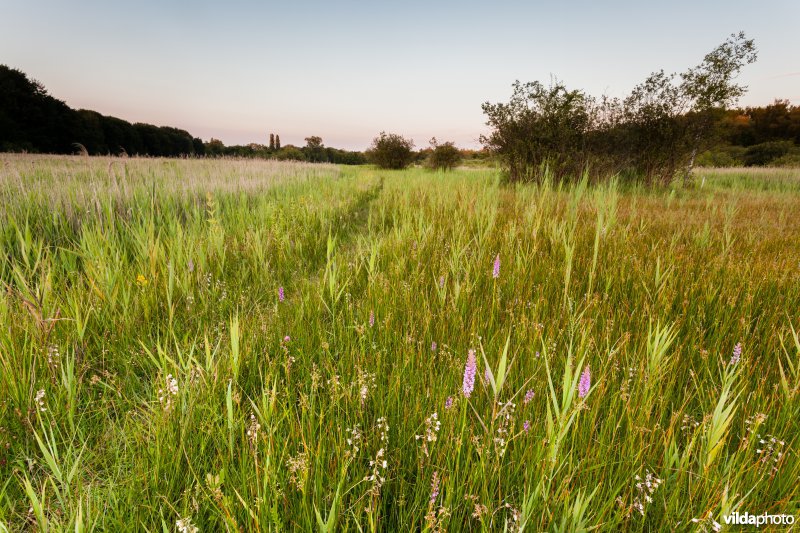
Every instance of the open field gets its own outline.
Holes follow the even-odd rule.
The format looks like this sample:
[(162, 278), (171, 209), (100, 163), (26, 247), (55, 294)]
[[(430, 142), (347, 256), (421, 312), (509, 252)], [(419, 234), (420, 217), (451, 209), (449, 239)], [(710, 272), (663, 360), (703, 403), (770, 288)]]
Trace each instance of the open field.
[(710, 531), (731, 512), (800, 515), (800, 170), (699, 170), (695, 188), (656, 191), (605, 186), (502, 186), (496, 170), (464, 170), (443, 174), (258, 161), (126, 159), (0, 155), (0, 530), (153, 531), (410, 530)]

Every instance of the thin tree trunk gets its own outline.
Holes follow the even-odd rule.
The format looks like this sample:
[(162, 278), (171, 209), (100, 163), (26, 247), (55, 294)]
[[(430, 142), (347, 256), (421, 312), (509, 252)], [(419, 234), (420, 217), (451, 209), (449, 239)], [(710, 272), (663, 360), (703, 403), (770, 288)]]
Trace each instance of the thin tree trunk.
[(686, 168), (683, 180), (684, 186), (688, 182), (691, 177), (698, 149), (698, 146), (700, 138), (700, 133), (696, 133), (694, 139), (693, 146), (689, 162)]

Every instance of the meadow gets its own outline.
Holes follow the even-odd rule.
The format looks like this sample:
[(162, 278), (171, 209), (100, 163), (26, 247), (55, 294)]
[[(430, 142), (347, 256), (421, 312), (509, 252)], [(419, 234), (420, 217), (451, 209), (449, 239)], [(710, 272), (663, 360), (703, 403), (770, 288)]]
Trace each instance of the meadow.
[(653, 189), (609, 183), (505, 185), (495, 169), (394, 171), (267, 161), (66, 157), (0, 154), (0, 531), (587, 531), (717, 531), (731, 512), (800, 515), (800, 304), (800, 169), (699, 169), (694, 186)]

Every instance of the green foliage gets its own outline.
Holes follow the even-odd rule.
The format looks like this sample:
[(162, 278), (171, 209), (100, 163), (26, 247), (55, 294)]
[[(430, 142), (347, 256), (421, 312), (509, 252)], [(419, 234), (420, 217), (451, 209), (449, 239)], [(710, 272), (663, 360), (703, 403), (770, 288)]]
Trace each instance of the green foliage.
[(791, 141), (771, 141), (747, 147), (743, 158), (745, 166), (762, 166), (767, 165), (780, 158), (788, 154), (794, 145)]
[(698, 155), (696, 162), (697, 166), (704, 167), (739, 167), (744, 165), (744, 156), (746, 148), (739, 146), (722, 145), (709, 150), (705, 151)]
[(349, 151), (323, 146), (321, 137), (313, 136), (306, 139), (307, 145), (301, 148), (291, 145), (287, 145), (279, 149), (274, 147), (278, 145), (277, 136), (271, 134), (270, 142), (272, 147), (257, 144), (225, 146), (221, 141), (212, 138), (203, 148), (203, 153), (211, 157), (217, 157), (221, 156), (243, 158), (276, 159), (282, 161), (302, 161), (320, 163), (329, 163), (349, 165), (360, 165), (366, 163), (366, 156), (360, 152)]
[(287, 145), (280, 149), (275, 153), (275, 158), (279, 160), (304, 161), (305, 159), (305, 155), (302, 150), (292, 145)]
[(751, 107), (731, 111), (722, 126), (722, 134), (727, 141), (733, 144), (741, 146), (750, 146), (770, 141), (789, 140), (800, 146), (800, 105), (792, 106), (788, 100), (775, 100), (772, 104), (762, 107)]
[[(5, 154), (0, 169), (0, 483), (0, 531), (358, 531), (681, 531), (733, 511), (795, 513), (800, 496), (800, 339), (800, 277), (800, 172), (795, 169), (705, 169), (697, 186), (652, 191), (612, 181), (594, 185), (588, 174), (578, 183), (504, 186), (493, 169), (454, 170), (432, 178), (425, 168), (396, 171), (250, 159), (79, 158)], [(474, 350), (476, 376), (469, 399), (462, 393), (469, 350)], [(731, 362), (735, 344), (742, 342), (741, 358)], [(589, 391), (578, 386), (590, 368)]]
[(215, 138), (211, 138), (208, 142), (204, 144), (205, 154), (211, 156), (219, 156), (224, 154), (225, 147), (223, 142)]
[(30, 80), (20, 71), (0, 64), (0, 151), (22, 151), (71, 154), (76, 143), (80, 144), (91, 154), (113, 154), (166, 156), (189, 155), (202, 155), (201, 144), (186, 131), (170, 127), (158, 127), (148, 124), (131, 124), (118, 118), (104, 116), (93, 111), (70, 109), (65, 103), (50, 96), (40, 83)]
[(584, 139), (590, 128), (591, 101), (583, 92), (569, 90), (555, 79), (548, 88), (539, 82), (522, 83), (515, 81), (510, 102), (496, 104), (484, 103), (482, 108), (487, 117), (487, 125), (493, 130), (489, 135), (481, 137), (482, 143), (502, 160), (512, 181), (528, 181), (537, 177), (540, 170), (546, 167), (558, 180), (579, 176), (587, 162), (584, 156)]
[(772, 166), (777, 167), (800, 168), (800, 149), (795, 148), (791, 152), (771, 161), (770, 161), (769, 165)]
[(435, 137), (430, 140), (431, 151), (427, 159), (427, 166), (434, 170), (451, 170), (458, 166), (462, 159), (462, 156), (460, 151), (453, 142), (447, 142), (440, 144)]
[(482, 107), (492, 132), (481, 141), (501, 159), (511, 181), (540, 180), (545, 174), (558, 181), (578, 181), (589, 166), (600, 175), (619, 175), (644, 180), (650, 184), (667, 184), (680, 175), (689, 177), (697, 154), (711, 145), (723, 110), (734, 103), (747, 89), (734, 81), (742, 67), (756, 60), (755, 44), (740, 33), (733, 35), (707, 55), (700, 64), (678, 75), (657, 70), (623, 99), (607, 98), (596, 99), (580, 91), (570, 90), (556, 79), (548, 88), (539, 82), (524, 83), (515, 82), (509, 103), (484, 103)]
[(305, 138), (307, 144), (303, 149), (305, 160), (311, 162), (327, 162), (328, 160), (324, 145), (321, 137), (315, 136), (312, 136)]
[(371, 146), (367, 152), (367, 160), (381, 168), (388, 169), (402, 169), (407, 167), (413, 162), (413, 154), (412, 150), (414, 145), (413, 140), (405, 138), (397, 134), (381, 132), (378, 136), (374, 138)]

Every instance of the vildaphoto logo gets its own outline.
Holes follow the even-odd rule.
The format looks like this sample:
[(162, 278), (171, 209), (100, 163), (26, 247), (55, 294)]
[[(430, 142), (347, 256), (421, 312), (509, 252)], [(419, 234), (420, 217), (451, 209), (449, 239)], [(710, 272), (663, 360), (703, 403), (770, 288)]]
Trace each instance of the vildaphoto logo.
[(766, 513), (760, 514), (751, 514), (747, 512), (741, 513), (737, 511), (723, 517), (723, 521), (728, 525), (754, 525), (757, 527), (764, 525), (791, 525), (795, 523), (795, 518), (793, 515), (781, 514), (770, 515)]

